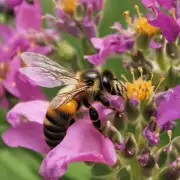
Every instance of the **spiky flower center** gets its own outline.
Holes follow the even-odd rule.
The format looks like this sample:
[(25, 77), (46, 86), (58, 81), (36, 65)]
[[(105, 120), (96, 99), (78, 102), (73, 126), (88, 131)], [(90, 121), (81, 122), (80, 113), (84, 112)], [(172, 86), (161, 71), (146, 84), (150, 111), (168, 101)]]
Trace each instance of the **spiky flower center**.
[(153, 36), (153, 35), (157, 34), (158, 30), (159, 29), (149, 24), (147, 18), (145, 17), (138, 17), (138, 19), (136, 21), (136, 26), (137, 32), (143, 34), (147, 34), (149, 36)]
[(142, 68), (138, 68), (141, 74), (141, 76), (137, 79), (135, 79), (135, 77), (133, 69), (131, 69), (131, 72), (133, 79), (132, 83), (130, 82), (126, 79), (126, 84), (125, 84), (127, 91), (127, 96), (129, 99), (133, 97), (134, 98), (141, 101), (144, 100), (148, 100), (151, 96), (154, 90), (154, 86), (152, 84), (152, 78), (149, 80), (144, 80), (143, 77), (143, 73)]
[(126, 22), (134, 28), (137, 33), (144, 34), (148, 35), (150, 37), (158, 33), (159, 29), (157, 27), (153, 26), (150, 24), (149, 23), (146, 17), (145, 17), (141, 14), (138, 6), (136, 5), (135, 4), (135, 8), (138, 16), (136, 20), (134, 21), (136, 22), (132, 22), (132, 19), (129, 14), (129, 11), (125, 11), (124, 13), (125, 19), (126, 17)]
[(135, 7), (135, 8), (137, 12), (138, 17), (135, 22), (136, 29), (138, 33), (145, 34), (149, 35), (147, 36), (152, 36), (156, 34), (157, 34), (157, 33), (159, 29), (157, 27), (153, 26), (150, 24), (148, 22), (147, 18), (142, 15), (139, 10), (139, 8), (136, 4)]

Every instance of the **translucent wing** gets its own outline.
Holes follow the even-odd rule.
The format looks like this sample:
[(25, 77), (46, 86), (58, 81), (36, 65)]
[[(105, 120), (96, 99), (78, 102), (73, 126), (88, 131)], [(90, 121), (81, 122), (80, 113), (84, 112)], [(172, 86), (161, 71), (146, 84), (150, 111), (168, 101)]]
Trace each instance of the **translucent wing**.
[(31, 79), (35, 81), (37, 85), (45, 87), (55, 87), (63, 85), (77, 84), (77, 80), (78, 81), (75, 77), (75, 74), (72, 73), (57, 63), (53, 61), (49, 58), (40, 54), (31, 52), (25, 52), (21, 54), (21, 57), (24, 62), (24, 63), (28, 65), (28, 67), (20, 68), (20, 72), (27, 76)]
[(53, 108), (51, 109), (55, 109), (59, 107), (59, 106), (69, 102), (69, 101), (83, 91), (85, 91), (88, 87), (89, 86), (84, 86), (79, 88), (78, 88), (68, 92), (62, 93), (58, 93), (56, 97), (51, 101), (50, 106)]

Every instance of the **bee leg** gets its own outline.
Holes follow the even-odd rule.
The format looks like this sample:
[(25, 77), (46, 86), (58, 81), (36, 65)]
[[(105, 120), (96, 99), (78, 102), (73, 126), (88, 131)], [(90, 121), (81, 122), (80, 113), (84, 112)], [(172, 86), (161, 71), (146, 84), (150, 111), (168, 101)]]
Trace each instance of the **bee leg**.
[(113, 109), (111, 110), (119, 112), (119, 110), (113, 107), (110, 103), (108, 99), (102, 94), (98, 94), (95, 99), (101, 103), (103, 105), (108, 108)]
[(102, 133), (102, 126), (101, 122), (99, 118), (99, 115), (97, 111), (89, 102), (85, 100), (83, 103), (85, 107), (89, 109), (89, 114), (90, 118), (92, 121), (93, 126), (99, 131)]

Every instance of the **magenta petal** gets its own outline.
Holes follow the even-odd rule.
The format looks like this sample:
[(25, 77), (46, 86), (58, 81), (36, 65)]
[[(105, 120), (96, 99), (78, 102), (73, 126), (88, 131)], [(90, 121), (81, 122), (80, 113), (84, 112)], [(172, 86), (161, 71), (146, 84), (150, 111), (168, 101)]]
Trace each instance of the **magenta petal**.
[(9, 7), (13, 7), (18, 5), (23, 1), (21, 0), (5, 0), (8, 6)]
[(170, 41), (175, 41), (180, 32), (180, 27), (177, 23), (173, 18), (173, 17), (170, 16), (164, 13), (164, 12), (157, 8), (153, 8), (153, 9), (155, 12), (156, 13), (156, 17), (155, 18), (149, 17), (148, 19), (150, 24), (154, 26), (159, 27), (161, 29), (162, 33), (167, 40)]
[(0, 24), (0, 35), (2, 38), (4, 42), (6, 42), (11, 38), (13, 37), (14, 33), (15, 33), (13, 28), (9, 26), (4, 24)]
[(180, 109), (179, 111), (180, 103), (180, 85), (176, 86), (176, 87), (169, 90), (164, 93), (158, 95), (157, 99), (155, 99), (158, 106), (157, 113), (157, 117), (156, 115), (157, 121), (157, 123), (161, 126), (169, 122), (177, 119), (180, 118)]
[(159, 43), (153, 40), (151, 40), (149, 44), (152, 49), (158, 49), (162, 47), (162, 44)]
[[(22, 124), (15, 128), (13, 127), (9, 128), (3, 135), (2, 138), (7, 145), (13, 147), (24, 147), (42, 153), (48, 153), (50, 150), (45, 141), (43, 133), (43, 127), (41, 124), (35, 123), (22, 123)], [(33, 111), (32, 112), (33, 114)]]
[(49, 104), (47, 101), (35, 100), (34, 101), (24, 102), (19, 103), (14, 106), (7, 114), (7, 119), (10, 124), (14, 127), (16, 127), (21, 124), (21, 123), (26, 121), (27, 122), (35, 122), (41, 124), (43, 124), (43, 121)]
[(66, 136), (62, 142), (61, 144), (60, 144), (54, 149), (50, 152), (48, 154), (44, 160), (43, 161), (40, 170), (40, 174), (46, 178), (47, 179), (53, 179), (58, 178), (58, 177), (63, 175), (65, 172), (69, 163), (78, 161), (85, 162), (83, 161), (96, 162), (105, 163), (109, 165), (114, 165), (116, 161), (116, 155), (114, 147), (111, 141), (107, 138), (100, 134), (91, 124), (86, 121), (82, 121), (80, 120), (74, 124), (69, 128)]
[(42, 17), (40, 5), (38, 0), (34, 0), (34, 4), (29, 4), (25, 1), (23, 1), (21, 5), (15, 7), (16, 21), (16, 25), (19, 30), (23, 30), (28, 31), (26, 30), (31, 29), (40, 30), (42, 22), (41, 15)]
[(33, 82), (25, 76), (18, 71), (20, 67), (20, 61), (18, 57), (15, 57), (12, 62), (11, 65), (11, 70), (7, 75), (6, 79), (4, 81), (4, 85), (5, 87), (10, 93), (24, 101), (39, 99), (46, 99), (43, 93), (39, 87)]
[(50, 53), (52, 50), (53, 49), (49, 46), (35, 46), (35, 47), (27, 49), (26, 51), (29, 52), (34, 52), (46, 55)]

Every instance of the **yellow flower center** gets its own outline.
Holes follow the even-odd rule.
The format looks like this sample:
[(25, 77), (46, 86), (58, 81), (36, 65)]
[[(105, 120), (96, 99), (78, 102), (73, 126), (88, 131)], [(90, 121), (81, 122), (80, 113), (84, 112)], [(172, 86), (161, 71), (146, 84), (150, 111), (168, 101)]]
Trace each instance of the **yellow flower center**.
[(149, 24), (147, 18), (145, 17), (138, 17), (138, 18), (135, 23), (136, 25), (137, 32), (143, 34), (147, 34), (148, 36), (152, 36), (156, 34), (157, 34), (158, 30), (158, 28), (153, 26)]
[(141, 34), (145, 34), (151, 37), (152, 36), (158, 33), (159, 30), (160, 29), (156, 27), (151, 25), (150, 23), (149, 25), (147, 18), (142, 15), (139, 10), (139, 8), (136, 4), (135, 7), (135, 8), (137, 12), (138, 17), (137, 18), (133, 24), (132, 23), (132, 19), (129, 14), (129, 11), (125, 11), (124, 13), (125, 19), (126, 17), (126, 22), (134, 27), (136, 31), (137, 32)]
[(157, 33), (159, 30), (157, 27), (153, 26), (150, 24), (148, 22), (147, 18), (142, 16), (142, 15), (139, 10), (139, 8), (136, 4), (135, 7), (135, 8), (137, 12), (138, 16), (138, 17), (135, 23), (136, 27), (138, 33), (145, 34), (149, 35), (147, 36), (152, 36), (156, 34), (157, 34)]
[(152, 84), (152, 79), (153, 75), (150, 80), (147, 81), (143, 79), (143, 71), (141, 67), (139, 67), (138, 70), (140, 71), (141, 75), (138, 79), (135, 79), (134, 71), (135, 70), (131, 69), (131, 73), (133, 78), (133, 82), (132, 83), (128, 81), (125, 77), (122, 78), (124, 78), (126, 82), (125, 86), (127, 90), (127, 96), (129, 99), (133, 97), (134, 98), (141, 101), (144, 100), (148, 100), (151, 96), (154, 90), (154, 86)]
[(70, 15), (70, 16), (74, 16), (74, 14), (76, 10), (77, 0), (61, 0), (60, 2), (60, 6), (64, 12)]

